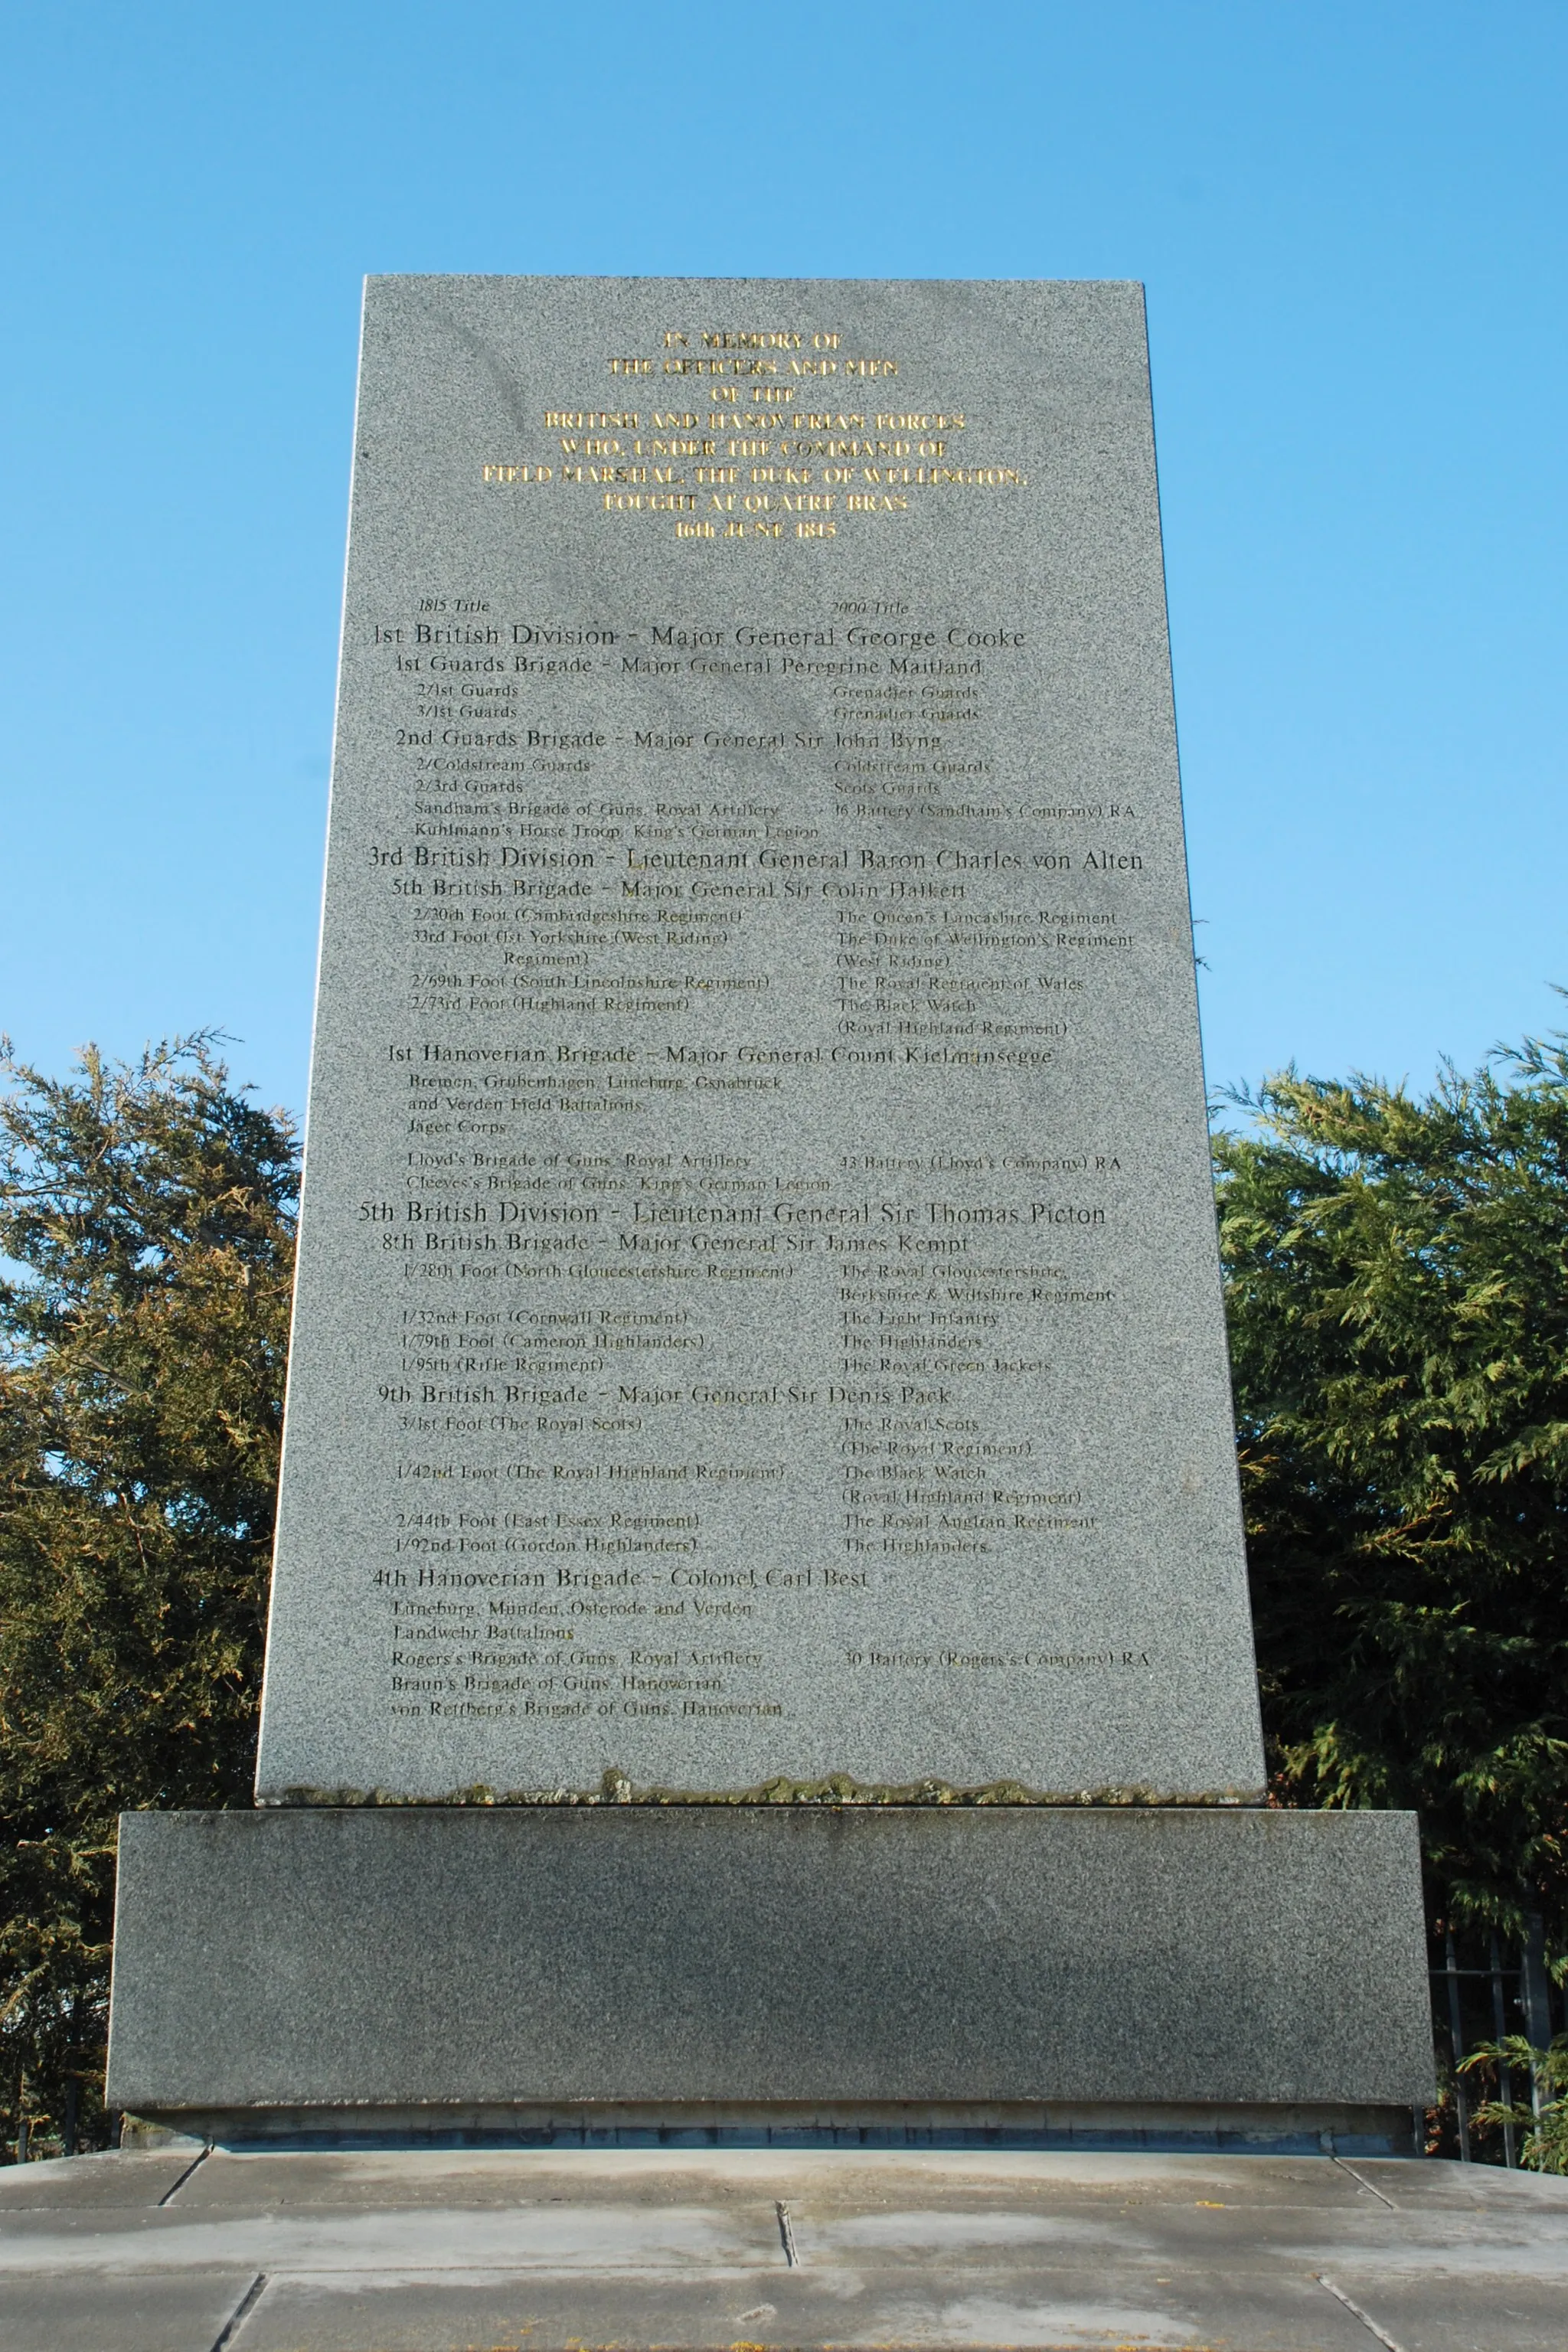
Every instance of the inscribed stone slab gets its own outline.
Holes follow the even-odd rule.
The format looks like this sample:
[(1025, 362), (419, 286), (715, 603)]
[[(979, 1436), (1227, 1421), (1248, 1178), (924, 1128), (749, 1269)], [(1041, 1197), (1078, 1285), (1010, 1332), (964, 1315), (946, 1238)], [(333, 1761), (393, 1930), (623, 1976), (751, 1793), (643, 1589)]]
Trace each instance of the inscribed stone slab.
[(602, 1784), (732, 1795), (774, 1779), (1208, 1795), (1256, 1791), (1263, 1780), (1209, 1180), (1142, 298), (1135, 285), (393, 278), (367, 288), (300, 1265), (258, 1793), (594, 1793)]

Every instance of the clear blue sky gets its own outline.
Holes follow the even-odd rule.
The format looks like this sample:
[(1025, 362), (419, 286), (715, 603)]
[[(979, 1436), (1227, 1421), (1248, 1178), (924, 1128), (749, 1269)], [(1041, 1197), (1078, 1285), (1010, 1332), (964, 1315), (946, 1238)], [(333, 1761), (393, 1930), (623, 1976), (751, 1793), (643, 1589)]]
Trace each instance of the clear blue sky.
[(1077, 0), (1077, 5), (647, 7), (272, 0), (263, 6), (14, 3), (0, 9), (5, 222), (4, 868), (0, 1025), (51, 1069), (89, 1036), (117, 1051), (206, 1023), (236, 1034), (235, 1067), (270, 1100), (304, 1099), (361, 273), (405, 270), (1123, 278), (1147, 281), (1193, 877), (1211, 1080), (1253, 1078), (1281, 1063), (1427, 1080), (1442, 1052), (1473, 1064), (1497, 1038), (1553, 1023), (1568, 966), (1564, 925), (1563, 5), (1396, 0)]

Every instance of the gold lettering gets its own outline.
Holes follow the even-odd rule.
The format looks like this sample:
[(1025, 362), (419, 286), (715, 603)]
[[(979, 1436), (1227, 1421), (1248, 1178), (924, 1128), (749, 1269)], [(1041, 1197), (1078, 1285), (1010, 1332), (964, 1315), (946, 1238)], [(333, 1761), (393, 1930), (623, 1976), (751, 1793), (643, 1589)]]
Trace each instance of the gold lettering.
[(603, 496), (605, 509), (608, 511), (676, 511), (694, 509), (698, 503), (695, 494), (678, 491), (667, 491), (645, 493), (634, 491), (604, 491)]
[[(795, 385), (777, 379), (889, 379), (900, 373), (898, 360), (868, 353), (841, 355), (838, 331), (756, 328), (661, 331), (655, 357), (612, 355), (605, 362), (612, 375), (709, 379), (689, 388), (713, 404), (710, 414), (656, 407), (647, 416), (636, 410), (552, 408), (542, 411), (545, 430), (559, 435), (562, 466), (498, 459), (481, 464), (482, 483), (508, 487), (560, 483), (597, 489), (605, 513), (669, 515), (678, 539), (825, 539), (836, 536), (835, 509), (857, 517), (908, 513), (912, 491), (939, 488), (1022, 489), (1028, 478), (1015, 466), (948, 464), (949, 436), (971, 429), (964, 411), (795, 411)], [(690, 489), (679, 466), (694, 459)], [(721, 447), (741, 464), (713, 462)]]

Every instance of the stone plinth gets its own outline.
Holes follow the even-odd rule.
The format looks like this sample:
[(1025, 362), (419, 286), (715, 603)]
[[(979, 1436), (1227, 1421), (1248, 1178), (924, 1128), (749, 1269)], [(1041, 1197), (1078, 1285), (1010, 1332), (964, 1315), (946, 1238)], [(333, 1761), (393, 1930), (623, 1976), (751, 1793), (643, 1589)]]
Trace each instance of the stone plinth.
[(110, 2098), (127, 2109), (215, 2135), (585, 2132), (665, 2128), (739, 2133), (1209, 2137), (1222, 2131), (1275, 2145), (1325, 2127), (1386, 2142), (1432, 2089), (1414, 1817), (1256, 1810), (615, 1808), (297, 1810), (123, 1819)]

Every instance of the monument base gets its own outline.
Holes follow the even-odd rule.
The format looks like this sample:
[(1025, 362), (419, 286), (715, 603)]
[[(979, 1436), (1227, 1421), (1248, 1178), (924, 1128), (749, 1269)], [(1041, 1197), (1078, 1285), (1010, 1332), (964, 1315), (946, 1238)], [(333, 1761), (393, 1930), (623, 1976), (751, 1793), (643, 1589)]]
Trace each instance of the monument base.
[(1435, 2095), (1415, 1816), (1194, 1809), (625, 1807), (293, 1809), (122, 1817), (108, 2099), (144, 2125), (217, 2142), (669, 2143), (1310, 2147), (1408, 2153), (1411, 2111)]
[(1033, 2104), (1023, 2102), (838, 2104), (820, 2103), (602, 2105), (174, 2109), (125, 2116), (120, 2146), (127, 2149), (313, 2150), (710, 2147), (914, 2149), (1009, 2148), (1088, 2152), (1195, 2153), (1410, 2158), (1425, 2152), (1425, 2107), (1321, 2104)]
[(963, 2100), (950, 2106), (900, 2103), (836, 2106), (825, 2100), (817, 2105), (563, 2105), (557, 2107), (184, 2107), (125, 2116), (119, 2147), (132, 2149), (339, 2149), (488, 2147), (1023, 2147), (1147, 2155), (1222, 2155), (1244, 2157), (1421, 2157), (1428, 2130), (1424, 2108), (1331, 2105), (1032, 2105), (1026, 2100)]

